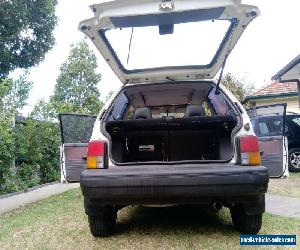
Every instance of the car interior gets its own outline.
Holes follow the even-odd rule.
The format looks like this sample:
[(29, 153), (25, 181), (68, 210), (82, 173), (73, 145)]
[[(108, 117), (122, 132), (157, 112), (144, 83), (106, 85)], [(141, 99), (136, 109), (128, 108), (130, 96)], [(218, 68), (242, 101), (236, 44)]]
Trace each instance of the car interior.
[(111, 140), (111, 157), (118, 164), (130, 163), (151, 162), (206, 161), (230, 161), (233, 155), (232, 138), (232, 133), (238, 122), (238, 117), (236, 112), (223, 93), (215, 94), (215, 86), (211, 83), (207, 82), (195, 83), (189, 83), (151, 84), (127, 87), (119, 94), (106, 118), (105, 129), (109, 135)]

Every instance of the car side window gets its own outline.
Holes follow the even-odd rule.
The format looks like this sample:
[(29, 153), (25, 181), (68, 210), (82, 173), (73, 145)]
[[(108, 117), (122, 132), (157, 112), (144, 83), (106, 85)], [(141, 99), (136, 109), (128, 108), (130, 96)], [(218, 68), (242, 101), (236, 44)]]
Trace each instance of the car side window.
[(224, 96), (223, 94), (216, 95), (215, 92), (215, 87), (214, 90), (213, 88), (208, 96), (208, 99), (210, 102), (214, 110), (217, 115), (227, 115), (231, 113), (234, 114), (234, 113)]
[(125, 116), (125, 120), (129, 120), (133, 119), (135, 109), (133, 105), (131, 105), (127, 110)]
[(260, 134), (261, 136), (268, 135), (269, 135), (269, 131), (266, 123), (264, 122), (260, 122), (259, 124), (259, 128)]
[(289, 136), (294, 136), (292, 135), (298, 136), (300, 133), (300, 117), (287, 116), (286, 121), (286, 128), (285, 133)]
[(292, 118), (293, 123), (297, 124), (300, 128), (300, 117), (298, 117), (293, 119)]
[(206, 116), (212, 116), (213, 114), (213, 112), (209, 104), (208, 105), (208, 101), (204, 101), (202, 105), (202, 106), (205, 111)]
[(259, 133), (256, 133), (260, 136), (277, 136), (282, 134), (283, 133), (282, 128), (283, 125), (282, 118), (275, 117), (269, 117), (258, 121), (258, 125)]
[(121, 93), (116, 99), (114, 102), (113, 107), (110, 113), (109, 119), (108, 119), (109, 121), (114, 120), (118, 120), (122, 119), (126, 110), (128, 106), (129, 101), (127, 97), (124, 93)]

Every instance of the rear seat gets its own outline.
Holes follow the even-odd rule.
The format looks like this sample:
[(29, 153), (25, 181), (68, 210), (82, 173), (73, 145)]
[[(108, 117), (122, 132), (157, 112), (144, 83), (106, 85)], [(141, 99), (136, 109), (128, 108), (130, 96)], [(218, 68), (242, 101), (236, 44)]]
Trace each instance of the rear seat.
[(185, 117), (198, 117), (205, 116), (205, 112), (204, 108), (200, 105), (190, 105), (186, 107)]
[(135, 111), (133, 118), (133, 119), (137, 120), (138, 119), (152, 119), (152, 114), (150, 108), (146, 107), (144, 108), (136, 108)]

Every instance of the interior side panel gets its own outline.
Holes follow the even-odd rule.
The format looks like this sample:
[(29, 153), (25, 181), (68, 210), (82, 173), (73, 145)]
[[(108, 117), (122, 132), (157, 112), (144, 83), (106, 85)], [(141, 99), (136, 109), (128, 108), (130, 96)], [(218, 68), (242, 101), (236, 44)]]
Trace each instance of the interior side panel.
[(69, 143), (64, 144), (64, 154), (66, 170), (65, 173), (65, 177), (68, 182), (76, 182), (80, 180), (80, 175), (82, 171), (86, 169), (86, 165), (87, 149), (88, 144), (86, 143), (75, 144), (73, 143)]
[(262, 158), (261, 156), (263, 166), (267, 167), (268, 171), (270, 177), (278, 177), (282, 175), (283, 171), (283, 143), (283, 139), (282, 135), (277, 137), (269, 138), (264, 138), (260, 137), (259, 139), (259, 143), (260, 149), (262, 153)]

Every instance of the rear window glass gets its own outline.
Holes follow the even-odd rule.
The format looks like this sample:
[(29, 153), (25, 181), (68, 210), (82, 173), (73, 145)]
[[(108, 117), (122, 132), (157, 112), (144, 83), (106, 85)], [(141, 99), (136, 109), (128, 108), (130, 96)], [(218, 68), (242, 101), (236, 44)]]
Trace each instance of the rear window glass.
[[(213, 60), (216, 53), (221, 45), (226, 33), (230, 31), (231, 21), (227, 20), (210, 20), (208, 21), (194, 22), (175, 24), (174, 33), (160, 36), (158, 26), (138, 27), (126, 27), (118, 29), (114, 29), (108, 30), (101, 34), (105, 37), (114, 51), (116, 58), (125, 69), (130, 70), (145, 69), (163, 67), (197, 65), (209, 65)], [(151, 43), (144, 41), (151, 41)]]

